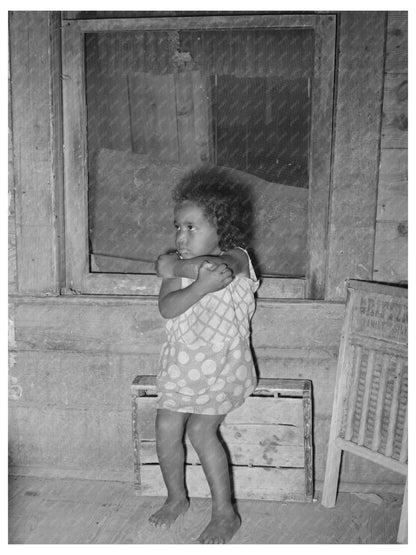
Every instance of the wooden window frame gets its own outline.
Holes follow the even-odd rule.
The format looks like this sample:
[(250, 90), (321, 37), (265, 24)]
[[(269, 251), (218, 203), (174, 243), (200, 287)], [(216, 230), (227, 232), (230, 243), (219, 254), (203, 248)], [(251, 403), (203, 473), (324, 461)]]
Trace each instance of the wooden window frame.
[(315, 39), (312, 96), (308, 213), (307, 270), (305, 278), (264, 277), (257, 297), (266, 298), (324, 299), (328, 215), (331, 163), (336, 18), (334, 14), (316, 15), (253, 15), (187, 16), (175, 17), (62, 20), (62, 71), (64, 130), (65, 239), (66, 259), (66, 289), (83, 294), (132, 295), (157, 295), (161, 280), (155, 275), (90, 273), (88, 241), (88, 220), (87, 117), (85, 91), (84, 46), (86, 33), (117, 31), (200, 29), (254, 29), (258, 28), (277, 29), (313, 29)]

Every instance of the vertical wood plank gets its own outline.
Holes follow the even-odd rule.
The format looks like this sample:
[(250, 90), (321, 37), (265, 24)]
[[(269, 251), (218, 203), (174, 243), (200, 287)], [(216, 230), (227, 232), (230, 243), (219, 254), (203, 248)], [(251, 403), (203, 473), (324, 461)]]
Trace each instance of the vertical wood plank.
[(408, 150), (400, 148), (398, 149), (382, 149), (380, 161), (378, 192), (377, 215), (377, 221), (392, 221), (399, 222), (406, 219), (408, 207)]
[(368, 413), (372, 379), (374, 370), (375, 351), (372, 348), (369, 353), (368, 358), (366, 373), (365, 386), (363, 399), (362, 404), (362, 408), (360, 418), (360, 425), (358, 435), (357, 444), (362, 445), (364, 444), (367, 425), (367, 417)]
[(106, 129), (107, 139), (106, 143), (113, 150), (131, 151), (131, 134), (128, 86), (127, 76), (120, 71), (115, 71), (111, 73), (103, 75), (102, 78), (105, 84), (105, 90), (107, 106), (106, 121), (107, 122)]
[(176, 116), (176, 105), (174, 79), (174, 74), (166, 74), (164, 75), (152, 75), (153, 89), (153, 96), (155, 104), (155, 122), (156, 144), (157, 152), (152, 153), (159, 159), (165, 161), (178, 161), (179, 157), (178, 150), (178, 136)]
[(13, 294), (17, 292), (17, 277), (16, 254), (16, 221), (15, 198), (15, 180), (13, 158), (13, 146), (12, 113), (11, 81), (9, 72), (8, 81), (8, 290), (9, 294)]
[(209, 157), (210, 128), (209, 113), (209, 96), (207, 90), (207, 79), (202, 75), (200, 71), (193, 71), (192, 75), (194, 114), (195, 136), (195, 142), (198, 160), (202, 162), (209, 162)]
[(396, 362), (396, 367), (394, 375), (394, 381), (392, 399), (390, 410), (389, 420), (385, 453), (386, 457), (391, 457), (393, 453), (393, 446), (398, 413), (399, 401), (400, 388), (401, 384), (401, 379), (403, 367), (403, 358), (398, 358)]
[(157, 108), (155, 94), (155, 89), (156, 85), (152, 74), (148, 72), (144, 74), (144, 93), (145, 125), (146, 147), (146, 154), (150, 154), (152, 156), (157, 157), (158, 147), (157, 120)]
[(132, 421), (132, 429), (133, 451), (133, 467), (135, 480), (134, 484), (135, 490), (139, 489), (141, 484), (140, 469), (141, 460), (140, 459), (140, 439), (138, 431), (138, 396), (136, 393), (132, 393), (131, 399)]
[(16, 193), (16, 224), (17, 288), (20, 293), (57, 293), (59, 289), (59, 265), (58, 261), (55, 196), (56, 176), (55, 151), (57, 147), (56, 136), (57, 121), (53, 110), (57, 101), (56, 75), (57, 67), (55, 56), (60, 56), (52, 44), (51, 37), (54, 33), (53, 27), (57, 19), (49, 12), (10, 12), (10, 65), (12, 122), (13, 136), (13, 162)]
[(144, 51), (143, 47), (144, 41), (144, 31), (138, 31), (134, 33), (134, 38), (132, 48), (132, 65), (130, 71), (134, 73), (142, 71), (142, 59), (144, 55)]
[(325, 289), (327, 258), (327, 245), (329, 194), (331, 171), (331, 158), (332, 136), (330, 129), (332, 125), (332, 118), (334, 82), (335, 30), (335, 23), (330, 16), (317, 25), (314, 61), (310, 142), (308, 225), (308, 251), (309, 257), (307, 274), (308, 280), (308, 286), (307, 297), (314, 299), (326, 298)]
[(406, 404), (406, 409), (404, 425), (403, 434), (399, 459), (401, 463), (406, 463), (408, 459), (408, 407)]
[(178, 132), (179, 157), (181, 165), (187, 165), (197, 162), (197, 152), (195, 142), (194, 108), (193, 101), (193, 89), (192, 76), (191, 72), (179, 72), (174, 74), (175, 81), (176, 101), (177, 124)]
[(355, 348), (355, 362), (353, 372), (353, 381), (350, 387), (350, 391), (351, 393), (349, 397), (348, 403), (347, 424), (346, 422), (345, 439), (347, 440), (351, 440), (353, 433), (353, 425), (355, 414), (356, 403), (358, 391), (358, 387), (360, 375), (361, 360), (362, 354), (362, 348), (359, 344)]
[(393, 283), (407, 282), (408, 234), (407, 194), (408, 120), (407, 31), (407, 12), (388, 12), (384, 95), (381, 140), (381, 162), (380, 167), (373, 275), (375, 280)]
[(142, 154), (147, 153), (147, 136), (146, 132), (147, 128), (146, 121), (147, 121), (146, 112), (146, 74), (138, 72), (130, 73), (128, 82), (129, 90), (130, 116), (131, 123), (132, 141), (134, 152)]
[(263, 32), (261, 31), (255, 30), (253, 34), (254, 34), (254, 55), (255, 71), (255, 75), (264, 77), (267, 73), (267, 49), (265, 49), (265, 41), (263, 38)]
[(408, 279), (408, 222), (406, 213), (404, 221), (378, 221), (376, 225), (376, 234), (374, 258), (374, 280), (390, 283), (407, 283)]
[(245, 39), (245, 76), (249, 77), (255, 75), (255, 48), (254, 35), (254, 31), (247, 31)]
[(79, 291), (83, 290), (86, 275), (89, 267), (88, 254), (88, 232), (87, 193), (88, 188), (87, 171), (87, 119), (84, 93), (85, 89), (84, 62), (84, 45), (83, 36), (76, 21), (65, 21), (62, 30), (63, 54), (63, 104), (66, 124), (64, 128), (64, 164), (66, 228), (65, 233), (67, 265), (66, 270), (67, 287)]
[(305, 484), (305, 498), (311, 502), (313, 501), (314, 483), (313, 456), (313, 420), (312, 393), (311, 382), (305, 382), (303, 393), (302, 406), (303, 404), (304, 452)]
[(377, 199), (377, 182), (379, 159), (379, 140), (381, 116), (386, 15), (382, 12), (341, 12), (339, 72), (333, 171), (333, 186), (330, 213), (328, 262), (326, 278), (326, 300), (345, 299), (344, 281), (347, 277), (365, 280), (372, 280), (375, 227), (374, 221)]
[(52, 80), (51, 84), (53, 121), (52, 126), (52, 169), (55, 182), (54, 209), (56, 215), (55, 219), (57, 268), (59, 284), (60, 288), (65, 286), (66, 268), (65, 243), (65, 207), (64, 184), (63, 133), (63, 114), (62, 91), (62, 66), (61, 33), (62, 21), (60, 12), (53, 12), (51, 15), (51, 46)]
[(242, 76), (243, 74), (242, 68), (244, 63), (244, 56), (241, 55), (242, 46), (243, 48), (240, 32), (241, 31), (237, 30), (231, 29), (229, 37), (230, 37), (230, 43), (229, 47), (230, 55), (230, 74), (236, 76)]
[(108, 84), (105, 77), (108, 73), (107, 68), (107, 61), (104, 50), (105, 44), (105, 35), (101, 36), (97, 33), (90, 33), (86, 36), (85, 45), (86, 95), (88, 119), (88, 151), (91, 153), (101, 148), (111, 148), (111, 140), (107, 118), (109, 113), (108, 98), (107, 90)]
[(332, 416), (329, 436), (323, 487), (321, 504), (325, 507), (334, 507), (336, 499), (340, 469), (342, 449), (335, 444), (341, 430), (343, 414), (343, 407), (345, 400), (345, 391), (347, 386), (348, 380), (347, 372), (345, 370), (349, 348), (348, 344), (350, 340), (348, 323), (352, 315), (354, 308), (354, 299), (349, 303), (347, 299), (346, 310), (342, 329), (341, 340), (341, 345), (339, 353), (338, 364), (332, 409)]
[(385, 72), (408, 72), (408, 12), (404, 11), (390, 11), (388, 15), (387, 42), (386, 51), (386, 59)]
[(372, 451), (378, 451), (381, 443), (381, 428), (383, 408), (387, 382), (387, 375), (390, 359), (388, 354), (384, 354), (382, 360), (382, 365), (380, 377), (377, 401), (375, 416), (375, 423), (373, 435), (372, 446)]
[(229, 45), (230, 31), (228, 30), (222, 30), (214, 33), (215, 40), (213, 44), (214, 44), (214, 55), (216, 71), (219, 74), (226, 74), (230, 73), (229, 68), (229, 62), (230, 62), (228, 52)]
[(395, 149), (402, 148), (407, 149), (408, 145), (408, 77), (407, 73), (403, 73), (393, 74), (386, 74), (384, 87), (383, 110), (383, 115), (381, 139), (381, 148), (384, 149), (390, 148)]

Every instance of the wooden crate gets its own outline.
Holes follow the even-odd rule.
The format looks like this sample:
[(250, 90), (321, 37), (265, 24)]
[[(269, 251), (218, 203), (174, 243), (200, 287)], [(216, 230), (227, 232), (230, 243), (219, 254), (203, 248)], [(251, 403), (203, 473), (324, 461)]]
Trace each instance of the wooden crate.
[[(290, 501), (313, 501), (312, 395), (310, 380), (260, 379), (255, 391), (241, 407), (229, 413), (219, 428), (228, 450), (234, 495), (236, 499), (256, 499)], [(163, 496), (166, 492), (156, 455), (155, 426), (157, 393), (155, 376), (137, 376), (132, 385), (132, 418), (134, 459), (135, 489), (138, 494)], [(186, 454), (186, 481), (190, 497), (209, 497), (209, 489), (198, 458), (187, 436), (185, 436)]]

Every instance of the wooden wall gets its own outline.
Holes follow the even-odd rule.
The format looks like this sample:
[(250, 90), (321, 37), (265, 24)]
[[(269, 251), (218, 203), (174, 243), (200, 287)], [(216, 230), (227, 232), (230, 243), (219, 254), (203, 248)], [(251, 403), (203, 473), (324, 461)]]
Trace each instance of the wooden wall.
[(328, 251), (325, 298), (335, 300), (345, 299), (345, 277), (352, 277), (365, 280), (372, 280), (378, 176), (378, 166), (382, 97), (386, 14), (382, 12), (344, 12), (340, 18), (339, 53), (333, 150), (333, 169), (329, 220)]
[[(47, 38), (56, 36), (59, 26), (56, 16), (47, 12), (14, 12), (10, 18), (11, 112), (9, 151), (10, 157), (10, 312), (9, 439), (11, 472), (55, 476), (133, 480), (129, 387), (136, 374), (154, 373), (159, 349), (163, 336), (163, 322), (158, 314), (156, 298), (61, 295), (63, 252), (60, 238), (62, 222), (62, 182), (60, 178), (59, 127), (52, 117), (52, 104), (59, 110), (59, 98), (56, 94), (56, 59), (53, 54), (56, 44)], [(348, 260), (340, 258), (340, 252), (348, 246), (348, 232), (355, 239), (357, 220), (340, 213), (348, 201), (354, 210), (361, 207), (360, 184), (370, 183), (362, 194), (373, 203), (373, 229), (376, 213), (379, 149), (373, 147), (380, 139), (383, 92), (386, 105), (388, 75), (397, 67), (403, 72), (395, 53), (399, 32), (391, 30), (394, 21), (403, 23), (403, 17), (376, 12), (376, 26), (370, 15), (342, 12), (340, 19), (340, 51), (336, 122), (334, 188), (331, 200), (330, 246), (327, 269), (327, 295), (325, 301), (260, 301), (253, 322), (253, 340), (261, 376), (312, 378), (314, 390), (314, 426), (316, 477), (318, 490), (323, 478), (341, 327), (344, 314), (344, 279), (361, 276), (359, 266), (362, 262), (361, 240), (353, 241)], [(341, 478), (341, 489), (364, 491), (396, 491), (402, 488), (403, 478), (359, 458), (345, 455)], [(365, 104), (351, 104), (346, 76), (354, 57), (350, 44), (361, 24), (361, 33), (367, 30), (360, 52), (364, 57), (355, 76), (359, 97)], [(368, 247), (375, 237), (368, 226), (365, 236), (365, 263), (375, 252)], [(367, 151), (367, 158), (356, 150), (348, 156), (349, 141), (355, 137)], [(396, 156), (399, 142), (383, 144), (382, 156)], [(399, 222), (406, 220), (403, 199), (393, 208)], [(364, 93), (357, 85), (370, 75), (374, 86), (366, 87)], [(387, 18), (389, 23), (386, 59), (383, 54)], [(397, 181), (403, 191), (404, 174), (397, 169)], [(378, 216), (376, 237), (380, 238), (382, 218)], [(389, 179), (382, 177), (378, 197)], [(380, 53), (370, 57), (365, 47)], [(387, 187), (393, 203), (393, 187)], [(384, 269), (388, 263), (376, 258)], [(390, 120), (385, 116), (383, 130)]]
[(408, 202), (408, 98), (407, 15), (403, 12), (390, 12), (388, 20), (386, 54), (384, 74), (384, 91), (379, 174), (373, 280), (393, 283), (407, 282), (408, 226), (407, 206)]
[[(10, 458), (14, 473), (130, 480), (132, 475), (130, 384), (137, 374), (154, 373), (164, 332), (155, 299), (145, 301), (135, 298), (99, 298), (79, 296), (52, 298), (15, 298), (12, 314), (15, 332), (13, 348), (15, 363), (12, 371), (14, 391), (20, 390), (20, 397), (10, 401)], [(253, 344), (262, 377), (308, 378), (313, 380), (314, 412), (315, 476), (318, 489), (323, 479), (341, 327), (344, 313), (343, 303), (295, 302), (276, 303), (263, 301), (258, 308), (253, 321)], [(359, 459), (346, 455), (342, 472), (343, 488), (348, 489), (383, 489), (386, 482), (393, 491), (403, 478)]]
[(11, 112), (10, 123), (11, 127), (13, 171), (9, 183), (12, 201), (11, 206), (14, 216), (14, 231), (12, 221), (11, 230), (15, 237), (12, 241), (11, 269), (12, 291), (16, 289), (19, 293), (54, 294), (59, 293), (60, 253), (60, 241), (62, 225), (62, 209), (59, 205), (60, 189), (59, 153), (62, 149), (57, 146), (59, 141), (57, 115), (59, 119), (59, 58), (53, 55), (57, 47), (57, 16), (46, 12), (43, 16), (38, 12), (27, 12), (24, 17), (25, 25), (13, 24), (21, 16), (11, 12), (10, 40)]

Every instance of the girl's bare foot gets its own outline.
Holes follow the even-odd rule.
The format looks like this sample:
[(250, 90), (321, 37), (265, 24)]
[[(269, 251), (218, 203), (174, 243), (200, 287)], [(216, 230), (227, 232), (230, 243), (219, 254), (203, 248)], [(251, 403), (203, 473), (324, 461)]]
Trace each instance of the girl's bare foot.
[(201, 534), (198, 539), (198, 542), (204, 544), (222, 544), (227, 543), (230, 541), (241, 525), (241, 521), (238, 515), (234, 512), (230, 513), (214, 515), (206, 528)]
[(182, 498), (179, 500), (173, 500), (171, 501), (167, 500), (161, 508), (149, 517), (150, 524), (156, 527), (165, 528), (169, 528), (175, 521), (179, 516), (187, 511), (189, 507), (189, 500), (186, 498)]

